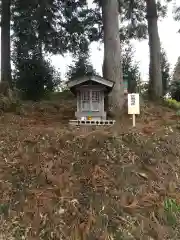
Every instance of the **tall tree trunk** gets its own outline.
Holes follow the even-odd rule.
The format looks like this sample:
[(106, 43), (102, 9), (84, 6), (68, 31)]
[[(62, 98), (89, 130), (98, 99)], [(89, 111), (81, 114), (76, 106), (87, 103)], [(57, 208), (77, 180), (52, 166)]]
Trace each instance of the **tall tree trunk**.
[(11, 66), (10, 47), (10, 20), (11, 16), (10, 11), (11, 0), (2, 0), (2, 6), (1, 25), (1, 81), (7, 81), (10, 85), (12, 84), (11, 71)]
[(152, 100), (155, 100), (163, 96), (162, 80), (161, 65), (161, 52), (159, 35), (158, 30), (158, 18), (156, 0), (146, 0), (146, 9), (148, 26), (149, 44), (150, 59), (149, 72), (149, 78), (150, 76), (149, 85), (149, 95)]
[(117, 115), (123, 107), (124, 99), (123, 75), (122, 69), (121, 56), (121, 49), (119, 31), (119, 7), (118, 0), (103, 0), (102, 3), (103, 29), (104, 27), (104, 53), (103, 74), (104, 78), (105, 78), (114, 82), (114, 86), (111, 93), (109, 95), (108, 102), (109, 108), (113, 114)]

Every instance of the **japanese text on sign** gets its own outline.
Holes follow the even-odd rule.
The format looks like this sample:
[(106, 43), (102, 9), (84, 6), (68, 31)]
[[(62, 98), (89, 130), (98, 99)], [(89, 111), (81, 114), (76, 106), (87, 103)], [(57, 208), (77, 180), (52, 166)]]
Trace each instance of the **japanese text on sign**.
[(135, 95), (133, 94), (131, 94), (131, 106), (135, 106), (136, 101), (135, 103), (136, 98), (135, 100)]

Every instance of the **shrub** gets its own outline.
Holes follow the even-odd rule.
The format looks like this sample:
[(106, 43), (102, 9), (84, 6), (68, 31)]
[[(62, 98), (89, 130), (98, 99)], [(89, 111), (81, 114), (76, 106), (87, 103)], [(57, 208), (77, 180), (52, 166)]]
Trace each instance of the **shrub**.
[(3, 112), (14, 112), (18, 113), (20, 110), (20, 104), (21, 106), (17, 91), (15, 90), (13, 90), (9, 89), (7, 94), (5, 95), (1, 93), (0, 94), (0, 111)]
[(170, 94), (173, 100), (174, 98), (176, 101), (180, 101), (180, 80), (175, 80), (173, 81), (172, 82), (172, 83), (170, 87)]
[(179, 102), (174, 99), (170, 99), (172, 98), (168, 99), (165, 99), (165, 101), (166, 105), (173, 109), (180, 110), (180, 102)]

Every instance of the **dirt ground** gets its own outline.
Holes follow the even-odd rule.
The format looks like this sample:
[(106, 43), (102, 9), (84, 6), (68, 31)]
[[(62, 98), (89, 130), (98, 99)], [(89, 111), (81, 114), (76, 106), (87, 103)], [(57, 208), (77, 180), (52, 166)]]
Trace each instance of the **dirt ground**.
[(126, 115), (112, 127), (90, 129), (86, 127), (74, 128), (68, 126), (68, 119), (72, 119), (74, 114), (74, 104), (67, 101), (60, 103), (47, 102), (24, 105), (22, 112), (17, 114), (7, 113), (0, 116), (0, 239), (5, 240), (18, 240), (22, 239), (33, 240), (39, 239), (48, 240), (97, 240), (120, 239), (129, 240), (133, 239), (140, 240), (160, 240), (180, 239), (179, 215), (180, 209), (180, 195), (179, 191), (180, 183), (180, 119), (173, 110), (163, 106), (155, 106), (146, 102), (141, 109), (141, 115), (136, 117), (137, 123), (136, 128), (132, 128), (132, 120)]

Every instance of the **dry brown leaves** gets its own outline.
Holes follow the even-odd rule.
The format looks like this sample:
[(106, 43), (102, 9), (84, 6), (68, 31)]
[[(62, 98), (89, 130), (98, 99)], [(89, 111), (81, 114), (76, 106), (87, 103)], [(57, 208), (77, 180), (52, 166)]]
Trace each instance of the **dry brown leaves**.
[[(162, 112), (152, 106), (143, 112), (143, 119), (139, 117), (137, 123), (137, 129), (129, 130), (126, 119), (112, 128), (100, 129), (69, 129), (66, 120), (71, 117), (73, 108), (47, 103), (30, 107), (31, 111), (22, 116), (7, 114), (0, 117), (0, 190), (1, 195), (0, 206), (0, 211), (2, 222), (1, 227), (7, 234), (3, 239), (67, 239), (71, 240), (110, 239), (168, 239), (170, 232), (163, 215), (163, 201), (166, 196), (173, 197), (179, 202), (177, 191), (179, 184), (179, 177), (180, 165), (177, 160), (180, 156), (179, 144), (180, 140), (178, 132), (168, 130), (160, 121)], [(153, 126), (150, 131), (145, 131), (144, 125), (145, 124)], [(161, 125), (161, 131), (155, 131)], [(156, 120), (148, 121), (149, 117)], [(153, 116), (147, 112), (153, 112)], [(169, 112), (168, 117), (172, 119)], [(122, 132), (123, 123), (125, 127)], [(166, 137), (162, 132), (166, 132)], [(64, 109), (62, 114), (61, 108)]]

